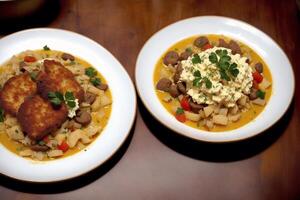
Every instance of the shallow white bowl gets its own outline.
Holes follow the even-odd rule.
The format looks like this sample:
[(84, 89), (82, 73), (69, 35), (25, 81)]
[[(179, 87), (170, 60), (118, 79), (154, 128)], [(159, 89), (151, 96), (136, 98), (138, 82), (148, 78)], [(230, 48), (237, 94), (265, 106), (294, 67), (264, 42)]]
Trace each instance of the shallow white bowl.
[[(287, 57), (281, 48), (271, 38), (261, 31), (254, 27), (244, 22), (230, 18), (213, 16), (204, 16), (186, 19), (175, 23), (168, 26), (153, 35), (145, 44), (139, 54), (136, 64), (135, 78), (138, 92), (144, 104), (151, 114), (164, 125), (176, 132), (185, 136), (198, 140), (212, 142), (226, 142), (239, 140), (251, 137), (267, 129), (279, 120), (285, 112), (290, 104), (294, 93), (294, 89), (295, 85), (293, 69)], [(203, 34), (215, 34), (224, 35), (242, 42), (246, 44), (253, 49), (262, 57), (269, 67), (273, 78), (273, 93), (268, 103), (262, 113), (254, 120), (244, 126), (234, 130), (222, 132), (210, 132), (193, 128), (177, 121), (163, 106), (159, 101), (155, 93), (155, 89), (153, 81), (153, 75), (156, 63), (169, 47), (183, 39), (193, 36)]]
[(4, 38), (0, 39), (0, 63), (4, 63), (14, 55), (26, 50), (42, 49), (44, 45), (48, 45), (51, 49), (63, 51), (70, 53), (87, 61), (99, 71), (106, 79), (111, 90), (113, 102), (111, 115), (106, 126), (100, 135), (96, 138), (94, 142), (87, 147), (85, 151), (81, 151), (71, 156), (56, 160), (39, 162), (26, 159), (14, 154), (8, 150), (1, 144), (0, 147), (0, 173), (10, 177), (26, 181), (39, 182), (48, 182), (64, 180), (78, 176), (87, 172), (99, 166), (112, 156), (122, 144), (127, 137), (133, 124), (136, 112), (136, 99), (135, 90), (131, 80), (126, 71), (113, 55), (100, 45), (88, 38), (73, 32), (56, 29), (40, 28), (42, 29), (31, 29), (15, 33)]

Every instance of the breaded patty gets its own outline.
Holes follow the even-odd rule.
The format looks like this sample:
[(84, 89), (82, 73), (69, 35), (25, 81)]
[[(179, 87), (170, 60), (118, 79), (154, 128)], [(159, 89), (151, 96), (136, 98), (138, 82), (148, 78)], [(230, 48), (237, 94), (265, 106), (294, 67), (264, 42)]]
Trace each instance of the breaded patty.
[(49, 97), (47, 97), (49, 92), (54, 92), (58, 91), (64, 94), (67, 91), (73, 92), (74, 96), (80, 101), (78, 102), (82, 102), (84, 98), (84, 91), (83, 89), (80, 85), (75, 79), (73, 73), (66, 68), (60, 63), (53, 60), (44, 60), (44, 72), (39, 74), (38, 79), (38, 90), (39, 94), (46, 99)]
[(54, 108), (50, 102), (44, 99), (38, 95), (34, 95), (34, 96), (27, 98), (21, 106), (17, 114), (17, 118), (21, 126), (23, 131), (27, 133), (30, 138), (34, 140), (39, 140), (51, 132), (56, 130), (58, 128), (66, 121), (68, 112), (66, 105), (62, 104), (59, 108), (54, 109)]
[(0, 92), (0, 106), (8, 113), (14, 116), (16, 116), (20, 106), (28, 96), (34, 95), (37, 91), (37, 86), (35, 82), (33, 81), (28, 73), (24, 73), (13, 77), (11, 78), (4, 84), (3, 88)]

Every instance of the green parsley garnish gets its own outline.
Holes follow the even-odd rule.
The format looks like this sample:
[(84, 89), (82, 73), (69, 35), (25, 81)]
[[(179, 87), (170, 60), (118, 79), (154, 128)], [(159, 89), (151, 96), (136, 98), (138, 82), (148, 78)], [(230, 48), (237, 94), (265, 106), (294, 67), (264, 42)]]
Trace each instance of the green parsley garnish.
[(263, 90), (258, 90), (256, 93), (257, 97), (261, 98), (259, 99), (264, 99), (265, 97), (265, 92), (261, 91)]
[(35, 81), (36, 81), (38, 73), (36, 72), (32, 72), (29, 74), (32, 80)]
[(97, 75), (97, 71), (92, 67), (87, 68), (85, 70), (85, 74), (91, 78)]
[(53, 105), (57, 106), (61, 105), (61, 104), (64, 100), (63, 95), (59, 92), (49, 92), (48, 94), (48, 98)]
[(185, 51), (188, 52), (192, 52), (192, 49), (193, 48), (189, 47), (188, 48), (187, 47)]
[[(220, 49), (215, 52), (216, 53), (212, 52), (209, 56), (209, 58), (210, 62), (216, 64), (219, 69), (219, 72), (222, 80), (223, 79), (229, 81), (238, 75), (239, 71), (237, 68), (237, 64), (235, 63), (231, 63), (230, 65), (231, 58), (228, 54), (227, 50), (220, 50)], [(219, 60), (218, 58), (219, 55)]]
[(75, 99), (76, 99), (73, 94), (72, 92), (67, 91), (65, 94), (64, 99), (66, 103), (70, 108), (74, 108), (76, 105)]
[(199, 70), (197, 70), (192, 74), (196, 77), (197, 77), (201, 78), (201, 74)]
[(90, 81), (94, 86), (97, 86), (101, 84), (101, 80), (97, 77), (93, 78), (91, 78)]
[(0, 110), (0, 122), (4, 122), (4, 111), (1, 107)]
[(202, 79), (201, 74), (199, 70), (196, 70), (193, 74), (195, 78), (193, 81), (193, 86), (200, 87), (202, 83), (201, 80)]
[(203, 78), (203, 79), (205, 83), (206, 88), (208, 88), (208, 89), (212, 88), (212, 82), (206, 77)]
[(194, 64), (201, 63), (201, 60), (198, 54), (194, 54), (192, 60), (193, 65)]
[(178, 107), (176, 111), (176, 114), (183, 114), (184, 112), (183, 108), (179, 107)]
[(44, 51), (48, 51), (51, 50), (46, 44), (43, 48)]

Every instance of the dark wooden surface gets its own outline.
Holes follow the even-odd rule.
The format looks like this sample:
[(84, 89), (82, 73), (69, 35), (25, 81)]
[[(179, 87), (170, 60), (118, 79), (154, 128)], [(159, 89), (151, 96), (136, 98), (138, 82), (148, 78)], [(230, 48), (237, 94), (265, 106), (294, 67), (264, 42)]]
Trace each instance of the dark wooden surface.
[(295, 0), (274, 1), (270, 0), (205, 0), (201, 1), (155, 0), (116, 0), (98, 1), (94, 0), (76, 1), (67, 0), (59, 2), (54, 0), (32, 16), (14, 20), (2, 20), (0, 31), (1, 36), (21, 29), (40, 26), (66, 29), (80, 33), (98, 42), (110, 51), (124, 66), (133, 80), (136, 60), (138, 54), (143, 45), (152, 34), (167, 25), (179, 20), (195, 16), (210, 15), (218, 15), (231, 17), (245, 21), (260, 29), (272, 37), (285, 51), (292, 63), (296, 77), (296, 93), (292, 104), (286, 115), (273, 127), (257, 137), (239, 143), (215, 145), (204, 143), (196, 143), (190, 140), (178, 136), (162, 126), (152, 118), (139, 100), (136, 122), (127, 141), (113, 158), (102, 166), (84, 176), (65, 182), (43, 185), (34, 185), (12, 180), (1, 176), (0, 200), (35, 199), (70, 199), (74, 200), (89, 199), (214, 199), (244, 200), (261, 199), (300, 199), (300, 99), (299, 79), (300, 19)]

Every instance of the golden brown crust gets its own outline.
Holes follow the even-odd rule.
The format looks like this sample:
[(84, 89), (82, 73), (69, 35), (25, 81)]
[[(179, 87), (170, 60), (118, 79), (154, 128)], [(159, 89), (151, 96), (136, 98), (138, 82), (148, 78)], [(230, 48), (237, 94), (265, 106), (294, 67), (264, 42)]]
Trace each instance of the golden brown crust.
[(38, 95), (34, 95), (34, 96), (27, 98), (21, 106), (17, 114), (17, 118), (21, 126), (23, 131), (27, 133), (30, 138), (34, 140), (40, 140), (49, 133), (54, 131), (62, 125), (67, 118), (68, 111), (66, 105), (62, 104), (59, 108), (54, 109), (54, 108), (50, 102), (44, 99)]
[(27, 97), (35, 94), (37, 90), (37, 86), (35, 82), (31, 80), (31, 76), (27, 73), (23, 74), (17, 75), (11, 78), (4, 84), (3, 88), (0, 92), (0, 106), (8, 113), (14, 116), (16, 116), (20, 106), (24, 101)]
[(38, 77), (38, 91), (41, 95), (43, 98), (47, 99), (48, 93), (51, 92), (60, 91), (58, 92), (64, 93), (67, 91), (73, 92), (74, 96), (80, 101), (78, 102), (82, 102), (84, 98), (84, 91), (82, 87), (80, 85), (75, 79), (73, 73), (66, 68), (60, 63), (53, 60), (44, 60), (44, 64), (45, 72), (41, 73)]

